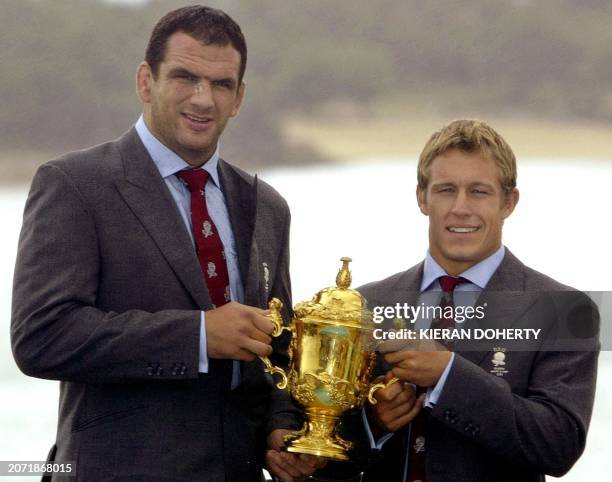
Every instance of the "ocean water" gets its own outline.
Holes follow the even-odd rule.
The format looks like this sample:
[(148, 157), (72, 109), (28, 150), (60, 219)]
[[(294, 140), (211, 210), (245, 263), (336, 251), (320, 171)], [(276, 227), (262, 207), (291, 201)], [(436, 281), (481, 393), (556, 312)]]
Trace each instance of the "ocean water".
[[(310, 299), (322, 287), (333, 285), (341, 256), (352, 256), (353, 286), (385, 277), (410, 266), (422, 259), (427, 249), (427, 219), (419, 212), (415, 199), (415, 161), (407, 159), (372, 161), (350, 166), (317, 167), (269, 170), (259, 176), (273, 185), (288, 201), (292, 211), (291, 264), (294, 302)], [(612, 291), (611, 282), (605, 278), (612, 267), (609, 191), (612, 186), (612, 161), (531, 159), (522, 163), (519, 169), (520, 203), (504, 227), (504, 243), (525, 263), (567, 284), (589, 291)], [(20, 373), (13, 360), (9, 342), (10, 303), (12, 276), (23, 207), (27, 194), (27, 185), (0, 189), (0, 219), (3, 225), (0, 241), (0, 325), (3, 329), (0, 339), (0, 460), (43, 460), (54, 440), (57, 417), (58, 383), (30, 378)], [(612, 353), (604, 351), (601, 355), (595, 406), (586, 451), (574, 468), (561, 480), (568, 482), (599, 479), (606, 473), (609, 435), (612, 431)], [(30, 477), (10, 477), (5, 480), (38, 480)]]

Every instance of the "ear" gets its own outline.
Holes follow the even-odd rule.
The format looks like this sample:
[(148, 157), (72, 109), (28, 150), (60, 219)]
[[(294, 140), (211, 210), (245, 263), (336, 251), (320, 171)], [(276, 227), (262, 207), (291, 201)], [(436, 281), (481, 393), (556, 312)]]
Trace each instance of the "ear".
[(519, 192), (517, 188), (514, 188), (511, 192), (506, 194), (505, 196), (502, 215), (504, 220), (511, 215), (519, 201)]
[(239, 113), (242, 102), (245, 94), (246, 84), (244, 80), (242, 80), (238, 88), (236, 97), (232, 111), (230, 115), (232, 117), (236, 116)]
[(416, 192), (417, 202), (421, 211), (424, 215), (429, 216), (429, 211), (427, 201), (427, 195), (426, 190), (421, 190), (419, 186), (417, 184)]
[(141, 62), (137, 68), (136, 79), (136, 86), (138, 94), (143, 103), (149, 103), (151, 100), (151, 93), (152, 87), (154, 80), (152, 70), (147, 62)]

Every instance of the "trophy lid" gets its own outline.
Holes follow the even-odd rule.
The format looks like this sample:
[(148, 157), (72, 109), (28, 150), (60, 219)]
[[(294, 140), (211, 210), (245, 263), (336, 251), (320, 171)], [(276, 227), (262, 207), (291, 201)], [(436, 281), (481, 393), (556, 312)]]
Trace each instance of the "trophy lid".
[(361, 326), (368, 317), (367, 302), (359, 292), (349, 287), (352, 280), (348, 265), (352, 260), (350, 257), (344, 257), (340, 259), (343, 263), (336, 277), (336, 286), (324, 288), (317, 293), (310, 302), (302, 302), (297, 304), (294, 311), (297, 318), (302, 318), (307, 317), (325, 321)]

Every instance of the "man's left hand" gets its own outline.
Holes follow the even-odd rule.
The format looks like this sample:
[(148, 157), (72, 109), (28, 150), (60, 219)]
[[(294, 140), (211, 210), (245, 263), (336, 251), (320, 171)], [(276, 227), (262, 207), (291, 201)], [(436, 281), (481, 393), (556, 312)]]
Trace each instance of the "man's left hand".
[(300, 482), (326, 464), (326, 459), (305, 454), (299, 454), (283, 451), (285, 444), (283, 439), (285, 435), (292, 431), (279, 428), (270, 433), (267, 440), (268, 448), (265, 457), (267, 467), (270, 472), (284, 482)]
[(384, 357), (387, 362), (393, 365), (392, 371), (394, 376), (422, 387), (428, 387), (436, 385), (449, 362), (452, 353), (448, 351), (421, 351), (421, 346), (418, 351), (404, 350), (386, 353)]

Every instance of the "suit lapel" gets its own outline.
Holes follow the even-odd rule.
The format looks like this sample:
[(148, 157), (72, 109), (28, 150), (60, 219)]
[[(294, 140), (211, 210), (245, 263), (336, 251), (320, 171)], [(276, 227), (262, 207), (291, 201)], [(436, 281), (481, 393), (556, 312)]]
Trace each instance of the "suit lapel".
[[(420, 284), (423, 272), (423, 261), (417, 265), (402, 273), (391, 282), (384, 282), (367, 285), (358, 289), (368, 302), (368, 309), (372, 310), (376, 306), (394, 306), (396, 303), (412, 305), (416, 305), (418, 301)], [(399, 321), (385, 319), (383, 327), (388, 330), (403, 328), (410, 329), (412, 325), (404, 319)], [(384, 360), (383, 356), (377, 356), (375, 373), (380, 374), (384, 374), (393, 367)], [(381, 355), (388, 351), (393, 351), (397, 349), (397, 344), (392, 342), (377, 343), (377, 349)]]
[(408, 294), (407, 299), (408, 303), (412, 305), (416, 305), (420, 295), (420, 286), (423, 275), (424, 263), (422, 262), (407, 271), (398, 284), (401, 291)]
[(237, 248), (240, 273), (245, 289), (245, 303), (253, 302), (251, 292), (257, 285), (248, 281), (252, 279), (250, 264), (257, 259), (257, 248), (254, 236), (257, 202), (257, 176), (252, 181), (221, 159), (219, 163), (219, 169), (220, 179)]
[(116, 186), (125, 201), (153, 239), (175, 273), (186, 289), (191, 295), (199, 308), (208, 309), (212, 306), (197, 257), (185, 225), (179, 213), (175, 203), (155, 165), (134, 128), (118, 140), (125, 172), (125, 178), (116, 180)]
[[(507, 248), (504, 259), (477, 300), (475, 306), (485, 306), (485, 318), (480, 321), (476, 318), (472, 318), (466, 326), (471, 329), (478, 328), (505, 328), (510, 327), (516, 323), (522, 313), (536, 300), (531, 296), (527, 296), (524, 291), (524, 274), (523, 265)], [(477, 351), (462, 351), (459, 343), (456, 350), (465, 358), (479, 365), (491, 350)]]

